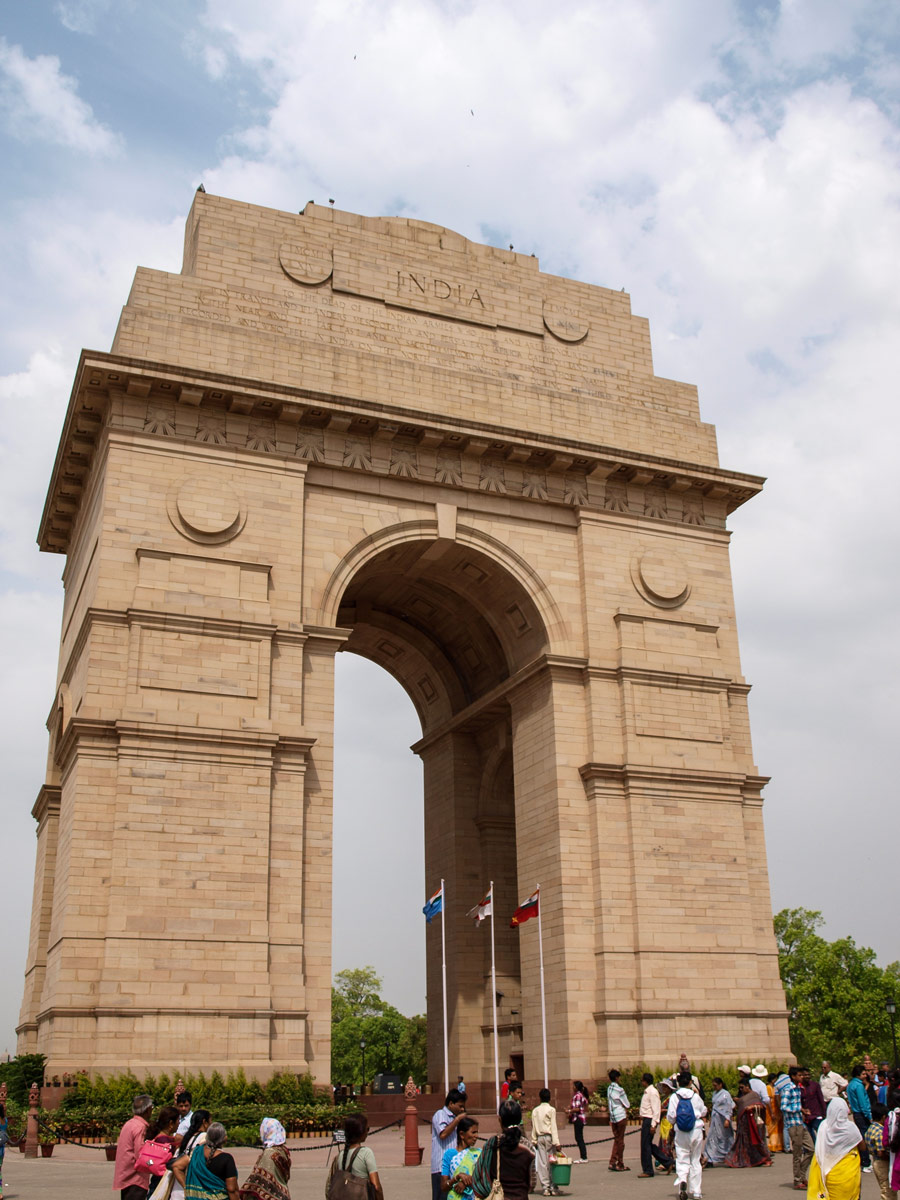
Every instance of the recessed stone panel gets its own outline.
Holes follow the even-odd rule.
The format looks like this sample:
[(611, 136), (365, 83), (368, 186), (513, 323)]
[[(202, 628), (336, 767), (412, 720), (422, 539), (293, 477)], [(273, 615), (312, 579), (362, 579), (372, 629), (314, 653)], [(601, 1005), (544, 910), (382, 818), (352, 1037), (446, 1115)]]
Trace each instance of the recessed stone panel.
[(198, 693), (255, 699), (259, 692), (260, 641), (155, 629), (143, 629), (141, 633), (138, 681), (142, 688)]

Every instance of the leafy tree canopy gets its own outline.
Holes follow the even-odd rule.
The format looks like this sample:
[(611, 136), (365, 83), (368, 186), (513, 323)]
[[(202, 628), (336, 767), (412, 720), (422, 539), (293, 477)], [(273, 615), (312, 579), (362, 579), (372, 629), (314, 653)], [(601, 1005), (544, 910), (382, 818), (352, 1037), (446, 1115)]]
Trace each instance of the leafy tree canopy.
[(816, 1067), (825, 1058), (844, 1074), (868, 1052), (877, 1060), (893, 1061), (890, 1019), (886, 1010), (886, 1001), (900, 999), (900, 963), (895, 962), (882, 969), (877, 965), (874, 951), (857, 945), (851, 936), (829, 942), (818, 933), (824, 921), (820, 912), (801, 908), (781, 910), (773, 919), (778, 947), (780, 972), (791, 1017), (791, 1047), (800, 1062)]
[[(345, 969), (336, 973), (332, 996), (332, 1080), (334, 1084), (358, 1087), (364, 1082), (370, 1083), (376, 1074), (383, 1072), (399, 1075), (405, 1080), (410, 1074), (420, 1084), (427, 1078), (425, 1016), (406, 1017), (382, 999), (380, 993), (383, 982), (373, 967)], [(366, 1079), (362, 1074), (364, 1055)], [(360, 1045), (363, 1040), (366, 1044), (364, 1053)]]

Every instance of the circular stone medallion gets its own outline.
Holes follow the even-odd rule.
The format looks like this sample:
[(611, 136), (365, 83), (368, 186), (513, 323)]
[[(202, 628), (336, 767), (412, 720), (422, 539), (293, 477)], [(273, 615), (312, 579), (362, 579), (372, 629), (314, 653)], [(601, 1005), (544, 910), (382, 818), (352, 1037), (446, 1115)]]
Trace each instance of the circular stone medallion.
[(171, 521), (181, 533), (193, 540), (208, 543), (220, 543), (230, 540), (240, 532), (246, 520), (246, 507), (240, 495), (225, 481), (214, 476), (194, 476), (176, 486), (169, 498), (167, 508)]
[(691, 590), (687, 569), (679, 555), (673, 550), (665, 548), (643, 551), (632, 566), (632, 579), (637, 590), (650, 603), (658, 607), (669, 608), (678, 607), (687, 600)]
[(550, 301), (545, 301), (543, 305), (543, 319), (545, 327), (557, 338), (568, 343), (577, 343), (585, 340), (590, 328), (589, 324), (575, 309)]
[(283, 243), (279, 250), (279, 260), (285, 273), (296, 281), (304, 284), (315, 285), (323, 283), (331, 276), (333, 269), (333, 254), (330, 248), (318, 246), (303, 246), (291, 243)]

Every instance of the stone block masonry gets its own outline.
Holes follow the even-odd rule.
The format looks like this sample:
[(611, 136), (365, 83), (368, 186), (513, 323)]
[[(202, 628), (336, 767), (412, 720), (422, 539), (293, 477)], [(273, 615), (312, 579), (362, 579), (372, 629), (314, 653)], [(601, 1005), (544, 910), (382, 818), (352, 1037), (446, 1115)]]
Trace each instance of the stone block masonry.
[[(47, 779), (35, 805), (39, 854), (18, 1049), (47, 1053), (49, 1071), (189, 1068), (306, 1071), (329, 1080), (334, 654), (349, 650), (376, 661), (402, 683), (421, 717), (427, 887), (446, 877), (451, 1065), (477, 1088), (493, 1076), (487, 938), (463, 916), (491, 877), (500, 914), (541, 883), (553, 1081), (598, 1077), (610, 1063), (674, 1061), (684, 1048), (695, 1057), (782, 1059), (790, 1052), (770, 914), (758, 773), (753, 761), (729, 576), (727, 514), (761, 489), (761, 479), (721, 468), (693, 387), (654, 376), (646, 321), (632, 314), (627, 294), (543, 274), (535, 258), (476, 244), (440, 226), (309, 206), (298, 216), (198, 193), (188, 220), (181, 274), (139, 268), (110, 353), (82, 353), (41, 525), (41, 549), (66, 555), (64, 616)], [(502, 1054), (536, 1078), (541, 1062), (536, 930), (496, 927)], [(441, 1084), (440, 930), (427, 929), (430, 1077)]]

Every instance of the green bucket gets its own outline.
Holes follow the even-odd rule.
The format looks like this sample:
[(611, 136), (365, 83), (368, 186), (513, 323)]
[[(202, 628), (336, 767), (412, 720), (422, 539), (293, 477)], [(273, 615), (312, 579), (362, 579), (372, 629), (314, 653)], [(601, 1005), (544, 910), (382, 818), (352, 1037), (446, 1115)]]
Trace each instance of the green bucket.
[(559, 1162), (551, 1164), (551, 1181), (554, 1186), (567, 1186), (570, 1184), (572, 1164), (570, 1160), (565, 1162)]

